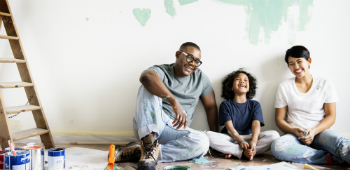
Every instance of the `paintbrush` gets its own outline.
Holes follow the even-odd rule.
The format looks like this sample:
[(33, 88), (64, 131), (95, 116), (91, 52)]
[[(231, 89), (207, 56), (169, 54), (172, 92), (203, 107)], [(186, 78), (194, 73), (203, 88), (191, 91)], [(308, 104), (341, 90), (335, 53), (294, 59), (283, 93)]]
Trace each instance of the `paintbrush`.
[(108, 170), (112, 170), (114, 169), (115, 155), (115, 145), (110, 145), (109, 150), (108, 165)]
[(13, 154), (14, 155), (16, 155), (14, 148), (14, 143), (11, 142), (11, 140), (8, 140), (8, 142), (10, 150)]

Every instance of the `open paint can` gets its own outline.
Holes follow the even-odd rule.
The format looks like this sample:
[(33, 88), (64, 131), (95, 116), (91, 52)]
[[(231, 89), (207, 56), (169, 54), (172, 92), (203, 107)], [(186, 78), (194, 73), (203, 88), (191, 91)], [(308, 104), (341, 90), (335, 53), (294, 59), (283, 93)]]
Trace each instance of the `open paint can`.
[(0, 169), (5, 169), (5, 154), (8, 152), (4, 151), (0, 151)]
[(44, 148), (43, 144), (35, 144), (31, 143), (24, 147), (24, 149), (29, 150), (31, 154), (31, 169), (34, 170), (44, 170)]
[(64, 170), (65, 168), (65, 150), (61, 148), (52, 148), (48, 150), (48, 170)]
[(190, 170), (190, 167), (188, 166), (168, 166), (163, 169), (165, 170)]
[(5, 169), (20, 170), (31, 170), (31, 163), (30, 152), (27, 150), (19, 150), (14, 152), (17, 154), (15, 155), (14, 156), (12, 152), (7, 152), (5, 155)]

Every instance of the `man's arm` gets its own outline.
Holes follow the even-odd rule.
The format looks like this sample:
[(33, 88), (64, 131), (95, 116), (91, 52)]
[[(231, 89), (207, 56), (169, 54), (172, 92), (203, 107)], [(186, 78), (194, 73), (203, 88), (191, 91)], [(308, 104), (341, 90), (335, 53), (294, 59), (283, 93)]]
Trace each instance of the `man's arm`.
[(205, 109), (207, 115), (207, 119), (209, 126), (210, 130), (216, 132), (218, 132), (218, 113), (217, 106), (216, 104), (214, 91), (213, 91), (208, 95), (200, 98), (202, 102)]
[(173, 95), (166, 87), (158, 75), (154, 70), (148, 69), (144, 71), (143, 71), (141, 75), (139, 80), (148, 91), (153, 94), (168, 101), (172, 106), (172, 108), (176, 116), (173, 122), (174, 126), (175, 127), (179, 128), (183, 126), (184, 126), (185, 129), (187, 125), (187, 116), (185, 112), (180, 104)]

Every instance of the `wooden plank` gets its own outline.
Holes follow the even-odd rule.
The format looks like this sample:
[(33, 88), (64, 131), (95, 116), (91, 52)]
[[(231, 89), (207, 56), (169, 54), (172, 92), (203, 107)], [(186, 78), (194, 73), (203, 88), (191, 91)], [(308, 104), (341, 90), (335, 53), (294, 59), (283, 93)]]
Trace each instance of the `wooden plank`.
[(0, 82), (0, 88), (13, 88), (24, 87), (33, 86), (33, 83), (21, 82)]
[[(12, 142), (11, 134), (11, 130), (8, 122), (8, 118), (6, 112), (6, 108), (4, 107), (0, 107), (0, 140), (1, 146), (3, 149), (8, 147), (8, 140), (11, 140)], [(5, 106), (2, 93), (0, 89), (0, 102), (1, 106)]]
[(13, 58), (0, 58), (0, 63), (26, 63), (26, 61), (24, 60), (17, 59)]
[(32, 128), (34, 129), (30, 129), (22, 131), (16, 132), (12, 134), (13, 140), (14, 141), (15, 141), (31, 137), (41, 135), (48, 133), (49, 133), (49, 130), (45, 129), (37, 128)]
[(0, 16), (11, 16), (11, 14), (2, 12), (0, 12)]
[(22, 105), (22, 106), (6, 107), (6, 110), (7, 114), (12, 114), (20, 112), (24, 112), (38, 110), (42, 108), (40, 106), (30, 105)]
[(15, 40), (19, 40), (19, 37), (10, 36), (0, 35), (0, 38), (3, 39)]

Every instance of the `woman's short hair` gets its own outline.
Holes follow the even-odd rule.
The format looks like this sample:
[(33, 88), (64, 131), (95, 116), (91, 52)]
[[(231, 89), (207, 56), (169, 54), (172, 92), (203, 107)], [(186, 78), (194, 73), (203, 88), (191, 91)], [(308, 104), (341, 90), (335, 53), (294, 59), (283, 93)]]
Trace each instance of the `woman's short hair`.
[(299, 46), (294, 46), (286, 51), (285, 60), (288, 66), (288, 57), (290, 57), (290, 56), (294, 58), (305, 58), (307, 61), (310, 57), (310, 53), (306, 47), (298, 45)]
[(244, 68), (240, 68), (239, 70), (234, 71), (228, 75), (222, 83), (222, 93), (221, 97), (222, 97), (227, 100), (232, 99), (233, 99), (235, 95), (232, 89), (234, 79), (241, 73), (246, 74), (249, 80), (249, 90), (247, 94), (246, 95), (247, 99), (251, 99), (255, 96), (257, 87), (257, 82), (256, 78), (249, 73), (245, 71), (244, 72)]

